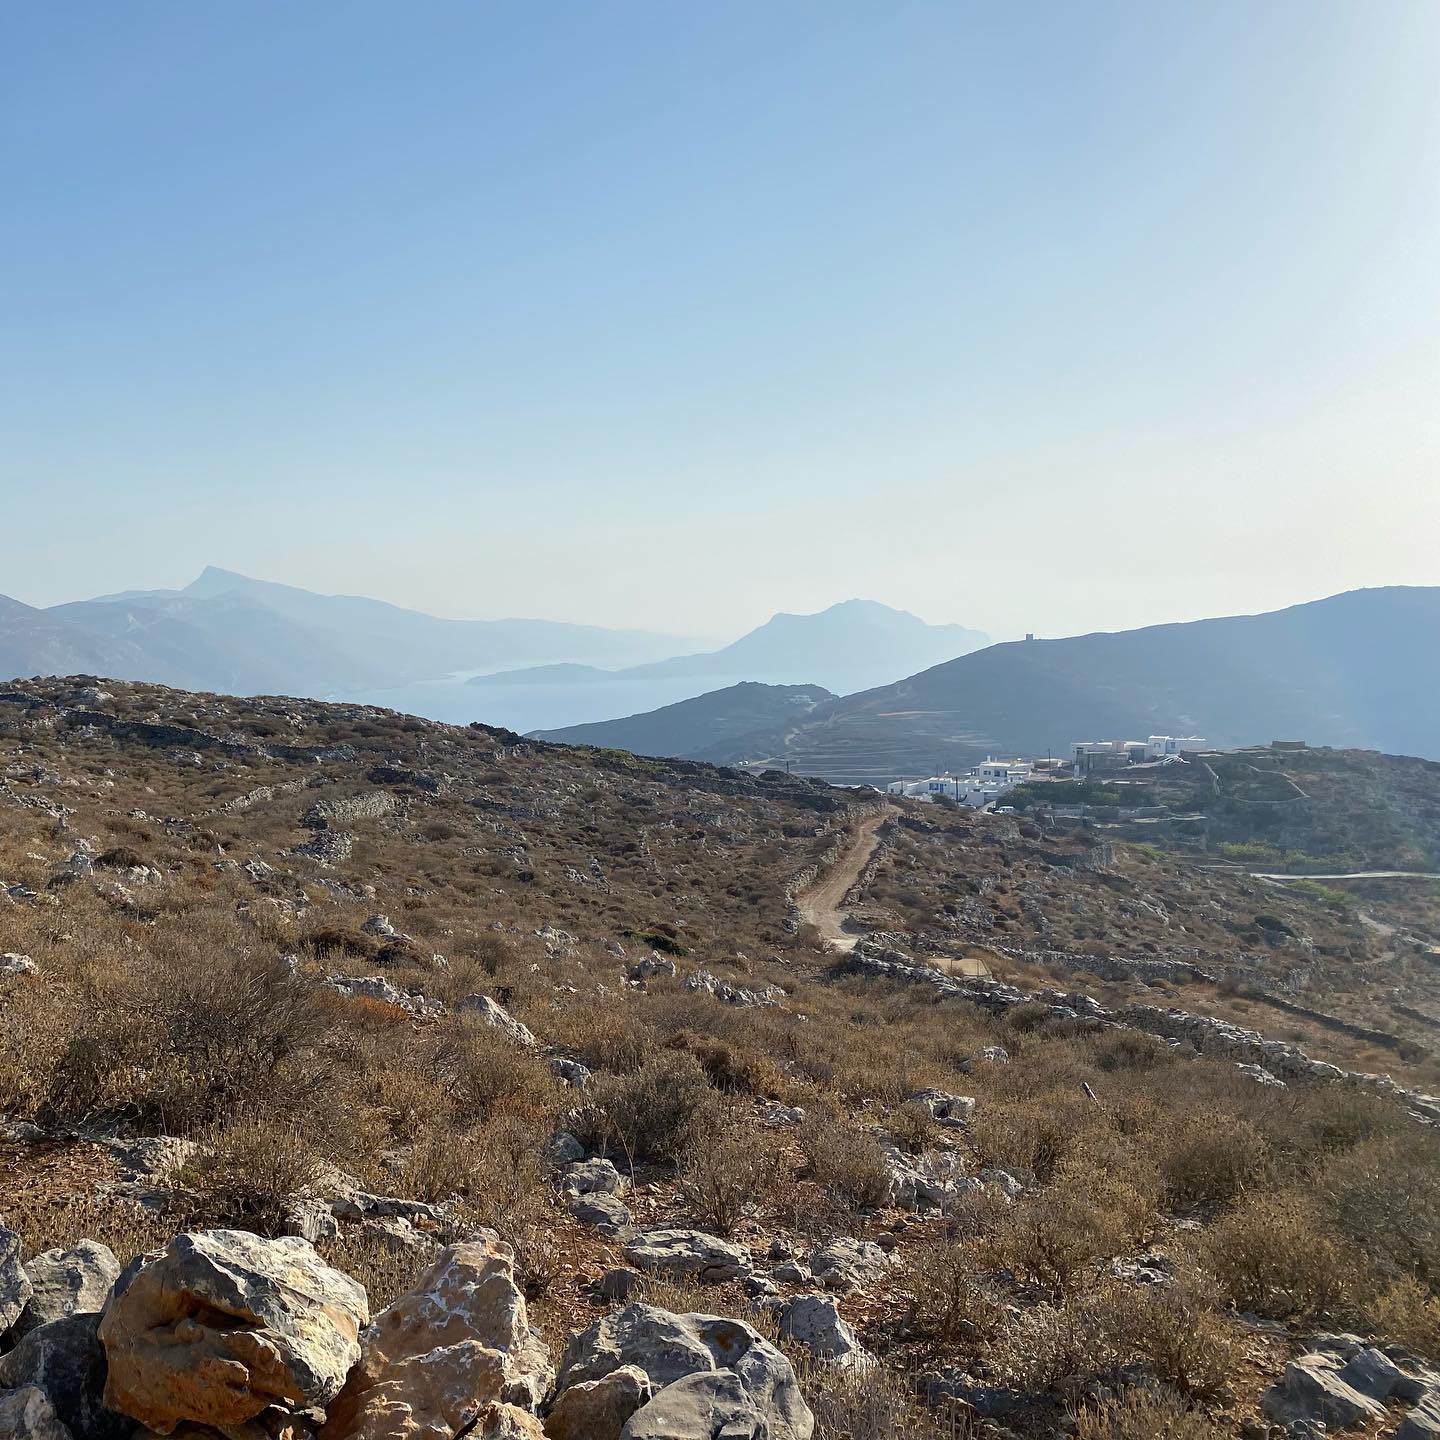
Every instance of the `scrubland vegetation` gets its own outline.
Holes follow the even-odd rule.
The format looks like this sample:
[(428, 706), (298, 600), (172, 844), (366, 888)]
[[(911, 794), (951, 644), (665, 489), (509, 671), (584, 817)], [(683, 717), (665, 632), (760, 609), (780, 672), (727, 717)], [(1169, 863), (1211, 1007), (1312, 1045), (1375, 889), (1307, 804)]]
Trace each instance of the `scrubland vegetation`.
[[(445, 1206), (511, 1240), (535, 1319), (555, 1345), (598, 1313), (594, 1281), (620, 1259), (621, 1243), (575, 1220), (557, 1188), (551, 1137), (565, 1131), (629, 1176), (635, 1225), (689, 1225), (745, 1247), (763, 1271), (768, 1253), (802, 1256), (840, 1236), (881, 1241), (886, 1260), (840, 1303), (878, 1369), (844, 1373), (792, 1347), (822, 1437), (1050, 1434), (1061, 1423), (1085, 1440), (1236, 1435), (1303, 1334), (1351, 1329), (1440, 1364), (1440, 1173), (1433, 1136), (1397, 1100), (1339, 1083), (1275, 1087), (1138, 1031), (1090, 1026), (1036, 1002), (996, 1016), (920, 989), (844, 974), (792, 917), (786, 887), (824, 860), (858, 812), (856, 797), (805, 783), (521, 744), (514, 737), (296, 702), (237, 702), (128, 686), (104, 707), (122, 720), (194, 726), (235, 743), (227, 750), (61, 721), (52, 705), (0, 702), (0, 949), (32, 957), (35, 972), (0, 977), (0, 1113), (35, 1126), (0, 1142), (0, 1216), (33, 1252), (91, 1236), (125, 1259), (183, 1228), (222, 1225), (281, 1234), (297, 1194), (322, 1194), (337, 1170), (372, 1193)], [(1250, 949), (1257, 913), (1251, 882), (1181, 873), (1171, 860), (1127, 852), (1099, 858), (1079, 841), (936, 811), (896, 825), (860, 893), (860, 906), (914, 953), (982, 943), (1002, 974), (1102, 994), (1155, 989), (1053, 962), (1062, 949), (1246, 966), (1263, 980), (1300, 953), (1288, 940)], [(412, 1280), (425, 1254), (345, 1225), (319, 1247), (382, 1302)], [(1339, 964), (1379, 959), (1384, 947), (1311, 896), (1266, 894), (1282, 925)], [(106, 1139), (161, 1135), (194, 1142), (157, 1210), (132, 1199)], [(896, 1155), (943, 1177), (942, 1199), (906, 1209), (896, 1199)], [(769, 1323), (756, 1295), (730, 1279), (690, 1305)], [(779, 987), (777, 1003), (728, 1003), (686, 981), (703, 971), (748, 994)], [(339, 992), (328, 979), (377, 975), (418, 1006)], [(942, 1124), (916, 1095), (927, 1090), (974, 1098), (973, 1117)], [(1219, 986), (1162, 981), (1166, 1000), (1225, 1007)], [(316, 827), (306, 813), (381, 793), (373, 812)], [(525, 1045), (465, 1000), (486, 995), (536, 1037)], [(328, 864), (300, 850), (310, 836), (341, 832), (350, 848)], [(1351, 1038), (1310, 1025), (1316, 1055), (1350, 1061)], [(591, 1073), (583, 1088), (561, 1082), (551, 1061), (576, 1062)], [(655, 951), (675, 964), (635, 980), (626, 970)], [(1430, 1072), (1386, 1054), (1409, 1084)], [(320, 753), (264, 755), (256, 742)], [(35, 692), (75, 704), (58, 681)]]

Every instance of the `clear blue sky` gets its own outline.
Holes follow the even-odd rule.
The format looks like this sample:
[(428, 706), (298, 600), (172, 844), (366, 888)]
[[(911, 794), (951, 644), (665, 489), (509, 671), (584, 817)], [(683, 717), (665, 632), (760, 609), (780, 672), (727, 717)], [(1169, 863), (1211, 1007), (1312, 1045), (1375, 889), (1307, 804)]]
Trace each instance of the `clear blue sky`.
[(1440, 10), (1433, 0), (1207, 0), (1203, 3), (700, 3), (185, 0), (0, 3), (0, 461), (1, 591), (38, 604), (124, 587), (183, 584), (206, 562), (320, 589), (366, 593), (451, 615), (528, 614), (728, 635), (765, 617), (861, 594), (998, 633), (1057, 633), (1267, 607), (1364, 583), (1440, 583)]

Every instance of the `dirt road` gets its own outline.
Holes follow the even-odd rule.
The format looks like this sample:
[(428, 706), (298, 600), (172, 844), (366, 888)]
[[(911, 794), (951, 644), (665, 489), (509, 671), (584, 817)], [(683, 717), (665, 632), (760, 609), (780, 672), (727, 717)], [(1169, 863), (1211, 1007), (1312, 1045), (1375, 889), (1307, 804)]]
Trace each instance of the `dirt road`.
[(845, 849), (832, 865), (815, 880), (810, 887), (795, 898), (803, 920), (817, 928), (826, 946), (847, 952), (853, 949), (860, 936), (846, 930), (841, 907), (845, 897), (878, 847), (880, 826), (888, 816), (888, 811), (863, 818)]

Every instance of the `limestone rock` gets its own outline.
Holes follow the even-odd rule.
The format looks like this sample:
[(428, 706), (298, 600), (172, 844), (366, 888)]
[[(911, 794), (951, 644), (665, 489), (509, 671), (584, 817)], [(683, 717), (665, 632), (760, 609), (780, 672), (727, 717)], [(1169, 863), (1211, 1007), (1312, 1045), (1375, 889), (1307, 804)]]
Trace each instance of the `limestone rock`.
[(1286, 1425), (1303, 1420), (1321, 1420), (1330, 1428), (1343, 1429), (1364, 1420), (1384, 1417), (1384, 1407), (1356, 1390), (1342, 1378), (1334, 1356), (1322, 1353), (1314, 1353), (1301, 1356), (1288, 1364), (1283, 1379), (1264, 1393), (1261, 1404), (1265, 1416)]
[(562, 1181), (562, 1191), (570, 1196), (599, 1194), (622, 1195), (629, 1187), (629, 1180), (621, 1174), (613, 1163), (606, 1159), (591, 1159), (572, 1163), (566, 1168)]
[(586, 1089), (593, 1074), (588, 1067), (573, 1058), (560, 1055), (549, 1056), (548, 1065), (553, 1075), (563, 1083), (575, 1089)]
[(865, 1283), (883, 1275), (893, 1262), (876, 1243), (842, 1236), (813, 1251), (809, 1260), (813, 1278), (828, 1290), (845, 1293), (860, 1289)]
[(574, 1135), (566, 1131), (558, 1131), (546, 1142), (544, 1153), (548, 1161), (559, 1169), (585, 1157), (585, 1148)]
[(738, 1376), (728, 1370), (690, 1375), (670, 1385), (629, 1419), (621, 1432), (621, 1440), (769, 1440), (778, 1433), (769, 1429), (765, 1418)]
[(642, 1291), (645, 1284), (644, 1276), (638, 1271), (623, 1267), (615, 1267), (603, 1273), (595, 1283), (596, 1294), (604, 1300), (626, 1300)]
[(516, 1043), (526, 1048), (533, 1048), (537, 1043), (534, 1035), (524, 1024), (514, 1019), (506, 1010), (490, 997), (480, 993), (473, 993), (463, 997), (456, 1005), (456, 1009), (478, 1017), (485, 1024), (498, 1030)]
[(498, 1241), (482, 1240), (446, 1247), (413, 1290), (380, 1313), (364, 1336), (362, 1357), (329, 1412), (322, 1440), (450, 1440), (490, 1405), (500, 1406), (491, 1429), (473, 1431), (498, 1436), (531, 1434), (503, 1410), (516, 1406), (532, 1411), (548, 1389), (552, 1373), (546, 1348), (531, 1333), (525, 1303), (513, 1277), (514, 1253)]
[(34, 1257), (24, 1268), (33, 1290), (32, 1296), (15, 1325), (12, 1339), (52, 1320), (73, 1314), (96, 1313), (102, 1310), (121, 1269), (112, 1251), (100, 1242), (85, 1240), (68, 1250), (50, 1250)]
[[(677, 1314), (639, 1303), (602, 1318), (570, 1341), (556, 1385), (559, 1396), (573, 1386), (597, 1380), (626, 1365), (642, 1370), (658, 1390), (654, 1398), (634, 1414), (621, 1432), (625, 1440), (673, 1435), (677, 1440), (697, 1434), (710, 1440), (717, 1430), (666, 1430), (656, 1427), (706, 1413), (698, 1401), (714, 1389), (688, 1398), (685, 1391), (648, 1415), (678, 1381), (715, 1372), (734, 1375), (765, 1428), (761, 1431), (736, 1431), (740, 1435), (762, 1434), (769, 1440), (809, 1440), (815, 1425), (787, 1358), (750, 1326), (739, 1321), (702, 1314)], [(726, 1381), (726, 1393), (733, 1393), (733, 1382)]]
[(1395, 1440), (1440, 1440), (1440, 1395), (1432, 1395), (1425, 1398), (1408, 1413), (1395, 1432)]
[(569, 1203), (569, 1212), (581, 1223), (592, 1226), (603, 1234), (620, 1239), (634, 1232), (631, 1213), (626, 1205), (617, 1196), (600, 1193), (573, 1197)]
[(654, 1273), (692, 1278), (701, 1283), (716, 1283), (733, 1278), (748, 1269), (748, 1256), (741, 1247), (705, 1232), (691, 1229), (661, 1229), (640, 1233), (625, 1248), (626, 1259), (641, 1269)]
[(528, 1411), (513, 1405), (501, 1403), (491, 1403), (482, 1410), (471, 1428), (462, 1430), (468, 1440), (545, 1440), (545, 1432), (539, 1420)]
[(0, 1434), (8, 1440), (73, 1440), (71, 1432), (58, 1418), (47, 1396), (36, 1387), (32, 1386), (0, 1394)]
[(106, 1357), (97, 1334), (99, 1315), (82, 1313), (63, 1317), (35, 1327), (22, 1337), (12, 1350), (0, 1357), (0, 1389), (35, 1386), (49, 1397), (62, 1423), (82, 1440), (127, 1440), (134, 1421), (105, 1407)]
[(952, 1094), (930, 1087), (914, 1092), (909, 1102), (927, 1111), (934, 1120), (947, 1127), (958, 1128), (970, 1120), (973, 1115), (976, 1103), (974, 1098)]
[(802, 1342), (814, 1356), (844, 1369), (867, 1369), (875, 1362), (861, 1344), (853, 1328), (840, 1316), (835, 1299), (827, 1295), (806, 1294), (781, 1303), (777, 1308), (780, 1338)]
[(1361, 1394), (1373, 1400), (1382, 1402), (1388, 1398), (1401, 1380), (1400, 1368), (1378, 1349), (1367, 1347), (1354, 1355), (1339, 1372), (1339, 1378)]
[(186, 1420), (221, 1426), (242, 1424), (274, 1404), (292, 1410), (329, 1405), (360, 1355), (359, 1332), (369, 1317), (365, 1291), (354, 1280), (325, 1264), (307, 1241), (294, 1236), (268, 1240), (245, 1231), (218, 1230), (180, 1234), (162, 1251), (138, 1257), (120, 1278), (97, 1330), (108, 1360), (105, 1403), (164, 1433)]
[(633, 1414), (651, 1399), (654, 1391), (650, 1377), (637, 1366), (625, 1365), (596, 1380), (577, 1383), (562, 1392), (545, 1421), (545, 1433), (552, 1440), (618, 1440), (623, 1427)]
[(0, 1335), (9, 1330), (21, 1316), (33, 1293), (31, 1283), (20, 1261), (21, 1237), (15, 1232), (0, 1226)]
[(674, 960), (653, 952), (650, 956), (631, 965), (627, 971), (627, 979), (641, 983), (656, 976), (675, 977), (677, 968)]

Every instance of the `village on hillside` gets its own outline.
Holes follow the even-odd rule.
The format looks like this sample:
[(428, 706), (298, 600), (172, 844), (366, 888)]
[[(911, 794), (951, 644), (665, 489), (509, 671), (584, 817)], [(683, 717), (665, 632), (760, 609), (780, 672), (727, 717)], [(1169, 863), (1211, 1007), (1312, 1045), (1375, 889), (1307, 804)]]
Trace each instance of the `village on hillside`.
[(930, 802), (940, 797), (969, 808), (1004, 811), (1009, 808), (999, 803), (1008, 790), (1042, 780), (1080, 780), (1096, 775), (1111, 775), (1135, 765), (1184, 763), (1184, 753), (1207, 750), (1207, 740), (1198, 736), (1151, 735), (1145, 740), (1085, 741), (1073, 742), (1069, 762), (1051, 756), (1035, 760), (990, 758), (960, 774), (947, 772), (918, 779), (897, 779), (886, 786), (888, 794)]

